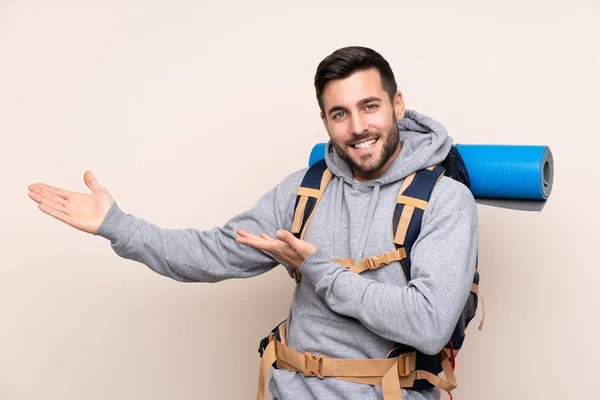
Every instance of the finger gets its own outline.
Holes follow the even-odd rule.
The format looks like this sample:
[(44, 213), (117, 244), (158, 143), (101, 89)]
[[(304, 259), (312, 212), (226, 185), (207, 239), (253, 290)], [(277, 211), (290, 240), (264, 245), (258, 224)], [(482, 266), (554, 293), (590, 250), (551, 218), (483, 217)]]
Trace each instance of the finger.
[(235, 231), (239, 235), (243, 237), (250, 238), (257, 240), (258, 240), (262, 239), (258, 236), (241, 228)]
[(38, 197), (45, 198), (55, 203), (62, 205), (66, 205), (66, 200), (49, 190), (47, 190), (40, 186), (34, 185), (30, 185), (30, 198), (32, 193), (37, 194), (36, 198)]
[(256, 249), (263, 250), (270, 252), (274, 251), (273, 244), (259, 237), (254, 238), (250, 237), (240, 236), (235, 239), (238, 243), (242, 244), (247, 245)]
[(99, 192), (97, 191), (103, 190), (103, 187), (99, 184), (94, 176), (91, 171), (87, 170), (84, 174), (84, 181), (90, 190), (94, 193)]
[(263, 239), (270, 240), (276, 240), (274, 239), (267, 234), (265, 233), (261, 233), (261, 235), (260, 235)]
[(30, 192), (29, 197), (33, 200), (40, 204), (53, 209), (61, 212), (66, 213), (66, 206), (63, 204), (58, 203), (53, 201), (48, 198), (41, 195), (35, 192)]
[(44, 189), (52, 193), (57, 195), (66, 200), (67, 200), (71, 197), (72, 193), (72, 192), (59, 188), (48, 185), (41, 183), (36, 183), (28, 186), (30, 190), (34, 190), (36, 187)]
[(297, 238), (292, 234), (288, 231), (282, 230), (278, 230), (276, 233), (276, 237), (283, 242), (289, 245), (289, 247), (305, 258), (311, 255), (317, 248), (312, 244), (306, 241)]
[(294, 249), (298, 246), (298, 243), (299, 239), (298, 239), (293, 235), (289, 232), (284, 230), (278, 230), (276, 233), (276, 237), (280, 240), (284, 242)]
[(72, 225), (73, 220), (72, 219), (72, 218), (63, 212), (59, 211), (41, 203), (38, 207), (41, 211), (57, 219), (70, 225)]

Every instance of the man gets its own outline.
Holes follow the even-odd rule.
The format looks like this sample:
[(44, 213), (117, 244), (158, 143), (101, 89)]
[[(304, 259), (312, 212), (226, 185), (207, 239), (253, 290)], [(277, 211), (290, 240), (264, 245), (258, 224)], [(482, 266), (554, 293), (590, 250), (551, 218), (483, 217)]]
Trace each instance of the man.
[[(446, 157), (453, 142), (442, 125), (405, 107), (389, 64), (376, 52), (363, 46), (338, 49), (319, 64), (315, 78), (315, 86), (323, 123), (330, 137), (326, 152), (326, 163), (333, 176), (312, 218), (303, 241), (291, 235), (297, 190), (307, 169), (294, 173), (264, 195), (252, 209), (233, 218), (222, 227), (203, 232), (195, 230), (164, 230), (120, 210), (107, 190), (98, 184), (89, 170), (83, 175), (92, 195), (76, 193), (42, 184), (30, 185), (30, 195), (42, 211), (80, 230), (107, 238), (118, 255), (144, 263), (156, 272), (180, 281), (214, 282), (229, 278), (251, 277), (266, 272), (281, 263), (291, 275), (297, 270), (303, 277), (295, 291), (287, 325), (287, 345), (300, 353), (309, 352), (331, 358), (383, 359), (397, 342), (411, 346), (426, 354), (438, 354), (448, 341), (468, 296), (474, 276), (477, 246), (477, 219), (474, 198), (465, 186), (445, 176), (436, 185), (424, 214), (420, 234), (411, 251), (412, 279), (406, 285), (398, 262), (359, 274), (354, 273), (331, 259), (371, 257), (394, 249), (391, 227), (391, 218), (400, 187), (407, 176), (414, 172), (441, 163)], [(356, 383), (330, 378), (307, 377), (298, 372), (275, 369), (269, 388), (276, 399), (382, 399), (382, 386)], [(438, 399), (441, 392), (436, 387), (423, 390), (401, 390), (405, 399)]]

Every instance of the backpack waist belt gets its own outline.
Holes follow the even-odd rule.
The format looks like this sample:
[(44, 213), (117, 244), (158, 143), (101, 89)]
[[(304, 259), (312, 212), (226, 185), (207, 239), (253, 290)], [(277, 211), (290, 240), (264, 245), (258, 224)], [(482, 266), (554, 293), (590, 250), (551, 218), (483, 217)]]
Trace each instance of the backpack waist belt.
[(257, 400), (264, 400), (264, 394), (265, 378), (274, 362), (278, 369), (301, 372), (307, 377), (312, 377), (316, 379), (333, 378), (358, 383), (382, 386), (384, 400), (402, 400), (401, 387), (408, 388), (412, 387), (416, 379), (423, 379), (445, 391), (450, 391), (457, 387), (456, 380), (449, 359), (448, 353), (444, 350), (439, 353), (446, 381), (430, 372), (416, 369), (417, 356), (416, 351), (401, 354), (397, 357), (381, 359), (357, 359), (331, 358), (315, 355), (309, 352), (301, 353), (293, 349), (285, 344), (285, 333), (286, 321), (267, 337), (269, 341), (262, 356), (257, 395)]

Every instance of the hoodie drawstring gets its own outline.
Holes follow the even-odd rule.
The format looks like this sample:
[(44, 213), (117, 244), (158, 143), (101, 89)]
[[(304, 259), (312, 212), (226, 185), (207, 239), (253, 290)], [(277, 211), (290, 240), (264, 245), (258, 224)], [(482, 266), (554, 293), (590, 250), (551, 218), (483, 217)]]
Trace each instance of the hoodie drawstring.
[(355, 262), (359, 262), (363, 257), (366, 244), (372, 223), (375, 210), (379, 194), (381, 184), (378, 181), (374, 186), (365, 223), (357, 249), (356, 254), (354, 258)]
[(334, 257), (332, 258), (337, 258), (341, 253), (341, 212), (343, 195), (344, 185), (344, 179), (340, 177), (338, 181), (338, 185), (335, 203), (334, 226)]

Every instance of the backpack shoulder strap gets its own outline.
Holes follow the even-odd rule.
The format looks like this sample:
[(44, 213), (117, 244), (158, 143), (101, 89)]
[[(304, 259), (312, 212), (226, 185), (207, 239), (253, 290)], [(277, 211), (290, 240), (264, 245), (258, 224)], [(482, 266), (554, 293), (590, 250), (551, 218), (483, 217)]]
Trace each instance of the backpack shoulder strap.
[[(326, 188), (333, 176), (331, 172), (327, 167), (324, 158), (311, 166), (306, 173), (298, 190), (294, 210), (294, 217), (291, 232), (297, 238), (303, 240), (309, 223)], [(298, 283), (301, 281), (301, 276), (298, 270), (294, 269), (291, 273), (292, 278)]]
[(401, 187), (397, 200), (394, 212), (393, 223), (394, 241), (396, 248), (404, 248), (408, 256), (401, 261), (402, 271), (406, 282), (410, 281), (411, 277), (410, 272), (410, 254), (412, 247), (420, 232), (423, 215), (435, 186), (444, 174), (445, 170), (442, 166), (438, 165), (429, 167), (425, 169), (417, 171), (407, 177)]
[(303, 239), (310, 221), (325, 190), (333, 175), (327, 167), (324, 159), (312, 165), (306, 173), (298, 190), (294, 212), (294, 218), (291, 232), (299, 239)]

